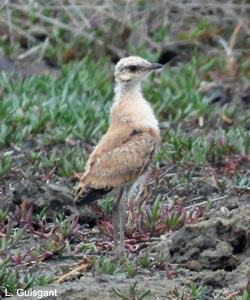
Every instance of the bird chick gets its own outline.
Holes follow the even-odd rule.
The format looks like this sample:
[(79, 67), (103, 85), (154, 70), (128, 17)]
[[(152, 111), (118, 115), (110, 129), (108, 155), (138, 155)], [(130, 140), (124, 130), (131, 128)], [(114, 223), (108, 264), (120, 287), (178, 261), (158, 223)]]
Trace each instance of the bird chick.
[[(75, 203), (78, 205), (85, 205), (101, 198), (113, 189), (117, 189), (117, 197), (114, 203), (113, 208), (114, 248), (115, 253), (119, 256), (124, 255), (124, 233), (125, 227), (126, 205), (130, 193), (133, 189), (134, 184), (144, 181), (154, 157), (160, 146), (160, 132), (157, 120), (150, 104), (144, 98), (141, 91), (141, 81), (150, 73), (162, 67), (162, 65), (155, 63), (151, 63), (140, 57), (134, 56), (121, 59), (117, 64), (115, 70), (115, 78), (116, 82), (114, 102), (111, 111), (109, 128), (91, 154), (86, 164), (85, 172), (81, 178), (79, 184), (75, 197)], [(120, 239), (120, 243), (118, 243), (118, 234)]]

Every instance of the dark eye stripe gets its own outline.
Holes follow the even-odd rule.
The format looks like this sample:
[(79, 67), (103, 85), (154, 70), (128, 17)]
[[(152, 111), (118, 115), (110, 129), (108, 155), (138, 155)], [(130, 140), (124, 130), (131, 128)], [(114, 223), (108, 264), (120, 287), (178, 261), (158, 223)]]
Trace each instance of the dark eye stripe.
[(127, 67), (130, 71), (134, 72), (139, 69), (138, 68), (136, 65), (135, 65), (131, 65)]

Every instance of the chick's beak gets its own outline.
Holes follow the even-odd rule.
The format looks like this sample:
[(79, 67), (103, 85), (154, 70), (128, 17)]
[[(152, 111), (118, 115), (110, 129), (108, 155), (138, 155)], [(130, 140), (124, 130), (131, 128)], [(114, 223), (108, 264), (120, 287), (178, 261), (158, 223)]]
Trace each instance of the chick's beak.
[(147, 71), (152, 71), (163, 67), (163, 65), (158, 63), (152, 63), (144, 69)]
[(151, 64), (154, 69), (158, 69), (163, 67), (163, 65), (158, 63), (153, 63)]

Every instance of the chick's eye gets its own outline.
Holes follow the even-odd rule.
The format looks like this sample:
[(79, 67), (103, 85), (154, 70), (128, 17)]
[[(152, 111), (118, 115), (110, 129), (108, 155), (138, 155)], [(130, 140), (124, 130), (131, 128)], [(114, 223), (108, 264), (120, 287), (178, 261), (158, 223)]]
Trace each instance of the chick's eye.
[(131, 65), (127, 68), (132, 72), (135, 72), (137, 70), (137, 66), (135, 65)]

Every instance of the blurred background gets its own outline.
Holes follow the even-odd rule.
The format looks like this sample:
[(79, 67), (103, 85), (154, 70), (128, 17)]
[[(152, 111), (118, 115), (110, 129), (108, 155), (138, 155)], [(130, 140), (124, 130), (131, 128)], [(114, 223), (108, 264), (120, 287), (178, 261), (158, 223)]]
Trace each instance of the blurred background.
[(122, 57), (133, 54), (137, 54), (145, 56), (149, 59), (159, 60), (164, 63), (177, 53), (190, 60), (196, 48), (211, 56), (219, 56), (232, 55), (243, 60), (248, 53), (250, 40), (249, 1), (205, 1), (199, 0), (187, 1), (183, 0), (173, 1), (169, 0), (149, 1), (131, 0), (123, 1), (107, 0), (102, 1), (66, 0), (41, 1), (29, 0), (6, 0), (1, 2), (0, 27), (1, 56), (15, 58), (19, 60), (43, 61), (55, 67), (73, 60), (79, 60), (90, 54), (96, 60), (106, 57), (115, 62)]

